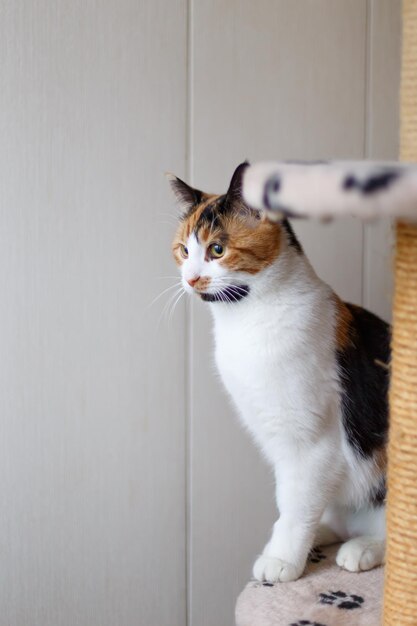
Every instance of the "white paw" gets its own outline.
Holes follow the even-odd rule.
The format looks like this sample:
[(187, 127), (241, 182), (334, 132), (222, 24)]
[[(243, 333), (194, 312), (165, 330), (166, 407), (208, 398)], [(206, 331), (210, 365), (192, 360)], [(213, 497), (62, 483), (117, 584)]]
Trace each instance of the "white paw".
[(363, 536), (354, 538), (348, 541), (341, 546), (336, 557), (336, 563), (341, 567), (352, 572), (356, 572), (368, 570), (378, 566), (384, 562), (385, 546), (385, 541), (370, 537)]
[(260, 581), (275, 582), (286, 582), (293, 581), (299, 578), (302, 573), (302, 571), (293, 564), (277, 558), (260, 555), (256, 561), (253, 568), (253, 574), (255, 578)]

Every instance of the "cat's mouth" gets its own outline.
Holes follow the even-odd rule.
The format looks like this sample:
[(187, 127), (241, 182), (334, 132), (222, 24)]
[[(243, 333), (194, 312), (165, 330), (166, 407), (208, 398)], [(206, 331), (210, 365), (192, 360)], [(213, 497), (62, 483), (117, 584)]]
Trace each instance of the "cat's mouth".
[(221, 290), (217, 291), (213, 293), (204, 292), (199, 294), (202, 300), (208, 302), (220, 302), (233, 303), (237, 302), (241, 300), (249, 294), (250, 290), (249, 286), (245, 285), (231, 285)]

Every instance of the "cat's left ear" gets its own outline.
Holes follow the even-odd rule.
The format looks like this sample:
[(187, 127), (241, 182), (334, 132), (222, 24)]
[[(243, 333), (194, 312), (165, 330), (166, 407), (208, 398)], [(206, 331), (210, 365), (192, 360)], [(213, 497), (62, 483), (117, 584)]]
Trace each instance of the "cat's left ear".
[(235, 170), (232, 177), (228, 190), (226, 194), (226, 202), (232, 204), (236, 202), (243, 202), (243, 196), (242, 192), (243, 182), (243, 176), (245, 171), (249, 166), (249, 162), (246, 160), (239, 165)]
[(180, 207), (185, 212), (187, 212), (201, 202), (204, 196), (203, 192), (190, 186), (172, 173), (165, 173), (170, 184), (171, 188)]

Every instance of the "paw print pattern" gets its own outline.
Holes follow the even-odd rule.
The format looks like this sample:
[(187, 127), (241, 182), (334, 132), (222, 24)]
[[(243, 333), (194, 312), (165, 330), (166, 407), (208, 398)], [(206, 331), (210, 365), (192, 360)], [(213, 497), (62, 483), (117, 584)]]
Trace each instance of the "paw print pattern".
[(321, 548), (314, 548), (310, 551), (308, 559), (310, 563), (318, 563), (323, 560), (327, 558), (325, 554), (319, 549)]
[(319, 602), (322, 604), (336, 605), (339, 609), (350, 609), (348, 610), (359, 608), (363, 605), (364, 599), (360, 596), (353, 594), (346, 594), (345, 592), (339, 591), (333, 592), (332, 590), (327, 593), (323, 593), (319, 594)]
[(263, 587), (274, 587), (274, 583), (266, 581), (261, 582), (257, 581), (253, 581), (253, 585), (252, 586), (256, 588)]
[(288, 626), (325, 626), (325, 625), (320, 623), (314, 622), (312, 622), (308, 620), (300, 620), (297, 622), (292, 623)]

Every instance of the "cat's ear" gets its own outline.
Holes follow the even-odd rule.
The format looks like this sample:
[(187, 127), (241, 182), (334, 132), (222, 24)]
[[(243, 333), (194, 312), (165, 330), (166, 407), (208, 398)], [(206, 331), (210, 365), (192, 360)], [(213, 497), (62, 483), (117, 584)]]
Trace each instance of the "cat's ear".
[(181, 209), (186, 212), (195, 206), (196, 206), (202, 201), (204, 194), (200, 190), (193, 188), (173, 174), (168, 172), (166, 175), (176, 199)]
[(237, 167), (234, 172), (230, 183), (229, 188), (226, 194), (226, 202), (231, 204), (237, 202), (242, 202), (243, 200), (242, 190), (243, 182), (243, 176), (246, 169), (249, 165), (249, 162), (246, 160)]

